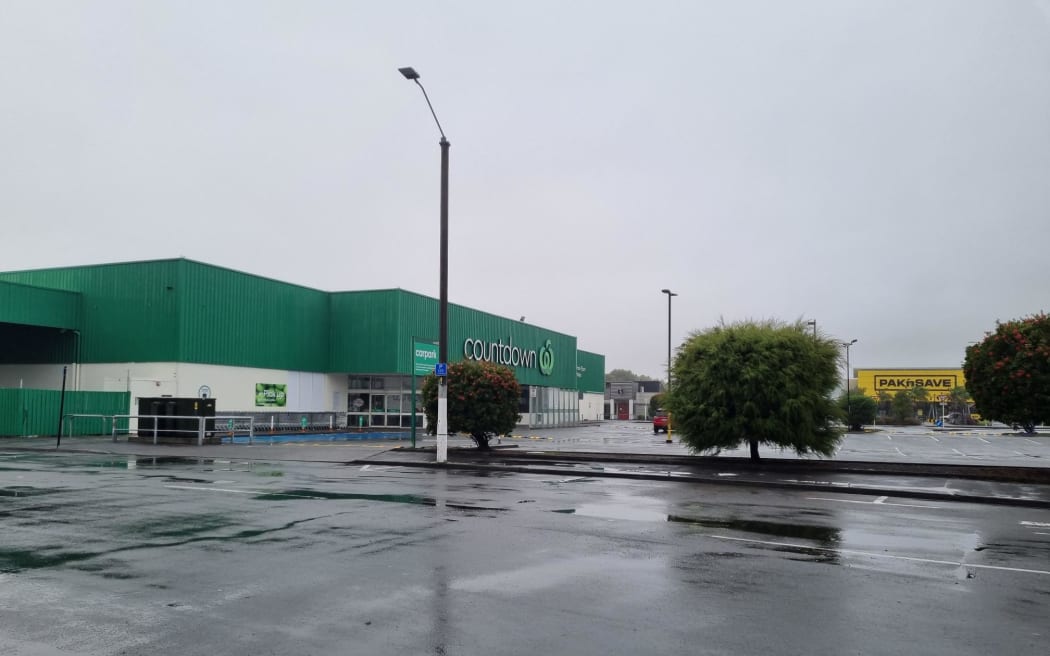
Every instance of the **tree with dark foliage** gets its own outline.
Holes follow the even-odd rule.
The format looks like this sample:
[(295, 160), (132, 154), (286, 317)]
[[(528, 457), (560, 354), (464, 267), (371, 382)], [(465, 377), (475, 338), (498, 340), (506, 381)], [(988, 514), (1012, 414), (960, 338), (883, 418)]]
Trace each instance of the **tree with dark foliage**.
[(977, 409), (983, 418), (1021, 426), (1028, 433), (1034, 432), (1036, 425), (1050, 419), (1050, 319), (1044, 312), (1025, 318), (997, 324), (995, 332), (986, 334), (983, 340), (967, 347), (963, 368), (967, 390), (971, 393)]
[[(480, 449), (488, 449), (490, 439), (498, 435), (510, 434), (519, 420), (520, 387), (511, 368), (484, 361), (465, 360), (448, 365), (447, 417), (449, 433), (468, 433)], [(432, 373), (423, 380), (422, 395), (429, 434), (437, 434), (438, 379)]]
[(762, 322), (748, 321), (730, 325), (721, 325), (694, 333), (680, 348), (674, 360), (673, 375), (674, 385), (668, 395), (667, 404), (683, 442), (698, 453), (733, 448), (744, 442), (750, 444), (751, 459), (759, 459), (758, 444), (794, 449), (799, 455), (811, 452), (831, 456), (842, 433), (836, 423), (842, 417), (832, 396), (839, 383), (839, 343), (833, 339), (813, 336), (803, 323), (787, 324), (771, 320)]

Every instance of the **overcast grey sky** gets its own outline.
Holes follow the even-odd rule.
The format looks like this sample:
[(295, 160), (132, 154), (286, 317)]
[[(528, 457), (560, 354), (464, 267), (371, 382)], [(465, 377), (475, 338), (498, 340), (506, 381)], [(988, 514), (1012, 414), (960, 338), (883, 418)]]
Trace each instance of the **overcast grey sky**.
[(398, 287), (438, 295), (439, 137), (420, 92), (395, 69), (416, 66), (451, 142), (450, 301), (577, 335), (580, 348), (606, 354), (607, 366), (662, 377), (666, 360), (667, 302), (660, 288), (674, 289), (673, 342), (719, 321), (749, 318), (816, 319), (822, 332), (859, 341), (850, 354), (853, 367), (957, 366), (966, 345), (1003, 320), (1050, 308), (1050, 0), (819, 0), (434, 2), (420, 1), (0, 1), (0, 209), (4, 270), (182, 256), (326, 290)]

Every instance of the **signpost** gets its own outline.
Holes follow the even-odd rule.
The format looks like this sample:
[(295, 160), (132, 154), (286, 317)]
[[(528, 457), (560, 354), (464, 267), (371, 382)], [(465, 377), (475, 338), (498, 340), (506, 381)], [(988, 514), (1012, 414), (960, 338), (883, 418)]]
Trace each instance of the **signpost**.
[(416, 421), (417, 412), (416, 391), (416, 375), (424, 376), (435, 372), (438, 365), (438, 347), (433, 340), (413, 338), (413, 369), (411, 391), (411, 434), (412, 448), (416, 447), (417, 426)]

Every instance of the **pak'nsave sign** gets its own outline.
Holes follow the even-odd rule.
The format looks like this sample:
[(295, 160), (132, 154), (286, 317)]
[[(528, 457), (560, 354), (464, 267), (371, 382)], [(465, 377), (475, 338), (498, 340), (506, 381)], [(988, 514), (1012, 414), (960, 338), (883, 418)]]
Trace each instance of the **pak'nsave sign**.
[(873, 396), (879, 393), (894, 393), (915, 388), (922, 388), (931, 393), (950, 393), (954, 388), (965, 386), (962, 369), (878, 369), (872, 370), (858, 369), (856, 373), (858, 388)]
[(506, 343), (501, 339), (491, 342), (472, 338), (468, 338), (464, 341), (463, 354), (466, 360), (473, 360), (486, 361), (517, 368), (537, 368), (542, 375), (549, 376), (554, 372), (555, 355), (551, 340), (546, 340), (543, 345), (538, 351), (534, 349), (524, 349), (514, 344), (511, 337)]

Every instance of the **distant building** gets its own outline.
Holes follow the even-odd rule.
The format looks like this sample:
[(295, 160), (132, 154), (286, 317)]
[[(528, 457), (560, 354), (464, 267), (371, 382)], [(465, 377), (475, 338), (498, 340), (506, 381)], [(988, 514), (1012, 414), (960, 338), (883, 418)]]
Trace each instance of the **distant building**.
[[(875, 399), (878, 404), (878, 417), (890, 415), (890, 399), (899, 392), (919, 388), (926, 391), (926, 407), (919, 406), (918, 413), (920, 418), (932, 419), (945, 413), (946, 408), (943, 404), (950, 401), (952, 390), (966, 385), (963, 370), (956, 368), (910, 368), (862, 369), (856, 368), (851, 373), (852, 377), (848, 384), (851, 390), (860, 392)], [(965, 414), (970, 415), (970, 410), (967, 406)]]
[(652, 397), (663, 390), (663, 385), (661, 381), (627, 381), (623, 382), (605, 382), (605, 418), (627, 420), (633, 419), (644, 420), (651, 418), (650, 401)]
[(911, 369), (854, 369), (849, 389), (863, 391), (863, 393), (876, 399), (890, 397), (898, 392), (918, 387), (927, 390), (927, 400), (935, 402), (948, 397), (953, 389), (965, 386), (965, 379), (962, 370), (957, 368), (915, 368)]

